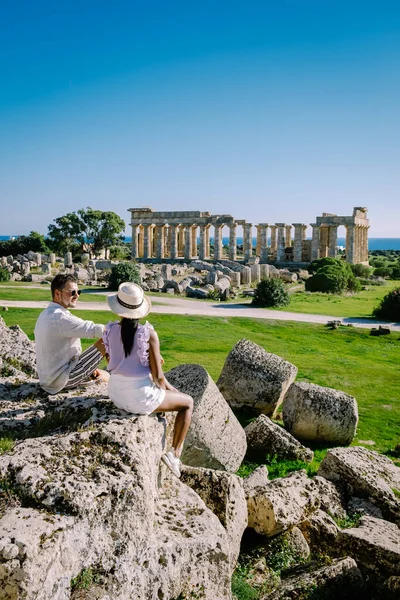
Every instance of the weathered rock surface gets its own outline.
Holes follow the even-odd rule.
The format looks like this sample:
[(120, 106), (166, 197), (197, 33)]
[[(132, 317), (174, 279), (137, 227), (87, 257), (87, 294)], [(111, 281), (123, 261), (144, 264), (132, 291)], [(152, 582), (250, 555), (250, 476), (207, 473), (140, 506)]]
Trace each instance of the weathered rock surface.
[(360, 567), (379, 574), (394, 575), (400, 575), (400, 529), (394, 524), (381, 519), (367, 516), (361, 518), (356, 527), (342, 530), (339, 535), (338, 540), (338, 544), (344, 552), (352, 556)]
[(172, 476), (162, 466), (164, 485), (160, 491), (157, 486), (165, 427), (164, 419), (153, 417), (125, 417), (98, 425), (91, 430), (27, 440), (19, 443), (11, 453), (0, 456), (0, 474), (3, 489), (9, 489), (1, 503), (0, 538), (3, 542), (0, 563), (0, 582), (4, 600), (25, 599), (45, 600), (69, 598), (71, 577), (75, 577), (85, 568), (99, 569), (105, 576), (105, 594), (114, 600), (161, 598), (170, 598), (202, 592), (205, 598), (229, 599), (231, 563), (228, 536), (217, 518), (206, 506), (196, 493)]
[(21, 373), (36, 375), (36, 361), (34, 345), (18, 325), (8, 328), (0, 316), (0, 377), (8, 377), (11, 375), (18, 375)]
[(331, 554), (332, 549), (336, 547), (336, 542), (340, 529), (330, 515), (320, 509), (313, 513), (299, 525), (299, 527), (311, 548), (320, 552), (324, 552)]
[(177, 367), (166, 374), (168, 381), (180, 391), (191, 395), (194, 400), (194, 408), (191, 425), (186, 439), (182, 456), (182, 461), (187, 465), (235, 472), (239, 467), (246, 453), (246, 437), (242, 427), (215, 384), (205, 369), (199, 365), (188, 364)]
[(304, 382), (295, 382), (290, 387), (284, 399), (282, 407), (282, 415), (285, 426), (292, 435), (300, 440), (317, 441), (339, 444), (350, 444), (354, 437), (358, 420), (358, 411), (356, 399), (340, 391)]
[(346, 515), (344, 490), (337, 483), (336, 485), (323, 477), (317, 475), (312, 479), (317, 485), (319, 490), (320, 506), (321, 509), (338, 519), (343, 519)]
[(346, 558), (333, 561), (332, 564), (310, 572), (304, 569), (300, 573), (283, 580), (279, 588), (273, 592), (264, 596), (262, 600), (294, 599), (305, 600), (312, 593), (319, 598), (334, 598), (347, 599), (362, 598), (362, 594), (365, 587), (364, 581), (355, 561), (351, 557)]
[(247, 441), (247, 456), (249, 460), (261, 458), (265, 460), (266, 455), (272, 455), (280, 458), (306, 461), (311, 463), (314, 455), (311, 450), (303, 446), (289, 433), (286, 430), (272, 422), (267, 416), (262, 414), (245, 428), (245, 432)]
[(345, 485), (348, 495), (364, 498), (376, 505), (382, 512), (385, 519), (400, 524), (400, 498), (393, 490), (400, 491), (400, 469), (389, 459), (377, 452), (360, 447), (352, 447), (350, 448), (336, 448), (328, 451), (319, 468), (318, 474), (334, 482), (341, 482)]
[(302, 470), (292, 473), (286, 477), (273, 480), (264, 487), (256, 487), (248, 498), (249, 527), (254, 528), (257, 533), (270, 537), (291, 528), (303, 521), (311, 514), (319, 508), (318, 486), (307, 476), (306, 471)]
[(278, 356), (267, 352), (261, 347), (243, 338), (233, 348), (226, 359), (217, 384), (224, 397), (233, 408), (250, 407), (269, 416), (273, 416), (281, 403), (288, 388), (295, 378), (297, 373), (297, 367)]
[(240, 545), (243, 533), (248, 524), (247, 504), (243, 487), (243, 480), (238, 476), (222, 471), (185, 466), (182, 473), (181, 481), (193, 489), (197, 493), (207, 506), (219, 519), (228, 534), (231, 563), (233, 568), (236, 563), (240, 549)]
[(308, 558), (310, 554), (310, 548), (305, 537), (301, 531), (298, 527), (294, 527), (283, 534), (282, 534), (292, 553), (297, 557), (304, 560)]
[(261, 465), (256, 469), (249, 475), (243, 479), (243, 485), (246, 498), (250, 496), (256, 487), (262, 487), (270, 483), (268, 476), (268, 470), (265, 465)]

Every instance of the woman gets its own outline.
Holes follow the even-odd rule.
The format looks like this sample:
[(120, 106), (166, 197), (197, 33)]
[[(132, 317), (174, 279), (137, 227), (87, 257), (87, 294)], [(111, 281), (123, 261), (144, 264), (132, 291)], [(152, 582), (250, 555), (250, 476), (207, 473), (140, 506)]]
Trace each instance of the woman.
[(171, 386), (163, 374), (158, 335), (148, 321), (142, 326), (138, 321), (146, 316), (151, 310), (151, 301), (143, 292), (142, 288), (134, 283), (126, 282), (120, 284), (118, 292), (107, 297), (108, 305), (114, 313), (122, 317), (120, 321), (111, 322), (107, 324), (103, 335), (108, 361), (108, 370), (112, 373), (108, 384), (109, 396), (116, 406), (130, 413), (145, 415), (161, 412), (177, 411), (173, 435), (173, 447), (162, 456), (162, 460), (176, 476), (180, 478), (180, 458), (184, 441), (190, 425), (193, 409), (193, 399), (188, 395), (181, 393)]

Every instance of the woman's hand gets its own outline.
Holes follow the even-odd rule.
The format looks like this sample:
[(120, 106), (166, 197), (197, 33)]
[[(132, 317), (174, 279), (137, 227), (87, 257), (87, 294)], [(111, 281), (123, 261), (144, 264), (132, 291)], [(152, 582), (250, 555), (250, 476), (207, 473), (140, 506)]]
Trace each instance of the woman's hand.
[(164, 377), (165, 382), (166, 386), (165, 389), (171, 391), (178, 392), (178, 390), (168, 382), (168, 380)]

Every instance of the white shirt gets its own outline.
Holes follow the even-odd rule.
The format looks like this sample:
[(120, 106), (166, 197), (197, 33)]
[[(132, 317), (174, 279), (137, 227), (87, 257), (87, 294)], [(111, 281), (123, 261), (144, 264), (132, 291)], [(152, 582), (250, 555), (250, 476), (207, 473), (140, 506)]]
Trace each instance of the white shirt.
[(103, 335), (104, 325), (96, 324), (91, 321), (85, 321), (71, 314), (68, 309), (55, 302), (50, 302), (48, 307), (39, 315), (35, 328), (36, 360), (38, 374), (41, 387), (50, 394), (54, 394), (58, 392), (66, 385), (71, 371), (78, 361), (82, 350), (79, 338), (99, 338)]

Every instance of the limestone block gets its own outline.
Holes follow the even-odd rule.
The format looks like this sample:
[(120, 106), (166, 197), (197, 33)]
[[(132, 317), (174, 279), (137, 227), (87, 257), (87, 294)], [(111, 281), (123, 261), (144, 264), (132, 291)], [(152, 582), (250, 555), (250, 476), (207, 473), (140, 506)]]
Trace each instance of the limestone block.
[(22, 262), (20, 271), (22, 276), (25, 276), (29, 274), (30, 272), (30, 264), (28, 263), (23, 263)]
[(261, 279), (261, 275), (260, 264), (256, 263), (251, 265), (251, 278), (252, 282), (257, 283), (259, 283)]
[(193, 489), (200, 497), (211, 511), (217, 516), (228, 535), (232, 569), (233, 569), (239, 556), (241, 539), (248, 522), (247, 509), (247, 504), (243, 487), (243, 482), (241, 478), (235, 475), (222, 471), (193, 467), (184, 467), (181, 478), (181, 481)]
[(266, 264), (261, 264), (260, 267), (260, 275), (261, 279), (269, 278), (270, 274), (270, 265)]
[(310, 548), (301, 530), (297, 527), (293, 527), (293, 528), (287, 531), (283, 534), (284, 538), (287, 543), (293, 554), (302, 559), (305, 560), (309, 557), (310, 553)]
[(251, 282), (251, 271), (250, 267), (243, 267), (241, 273), (240, 272), (241, 278), (241, 285), (249, 285)]
[(270, 537), (289, 529), (305, 520), (308, 516), (319, 508), (318, 487), (307, 475), (303, 469), (292, 473), (286, 477), (273, 480), (267, 486), (255, 488), (253, 494), (248, 497), (249, 527), (254, 528), (257, 533)]
[(330, 515), (320, 509), (313, 513), (300, 524), (299, 527), (312, 550), (325, 553), (332, 554), (332, 550), (336, 549), (336, 543), (340, 530), (335, 522)]
[(17, 261), (13, 261), (12, 268), (14, 273), (21, 273), (22, 267), (21, 263)]
[(393, 575), (400, 576), (400, 530), (397, 525), (374, 517), (366, 516), (361, 518), (356, 527), (342, 530), (339, 535), (338, 540), (338, 544), (343, 551), (353, 556), (359, 566), (367, 570), (388, 576)]
[(180, 391), (189, 394), (194, 399), (194, 408), (191, 425), (185, 443), (182, 458), (184, 464), (230, 471), (235, 472), (239, 467), (246, 453), (246, 439), (244, 431), (234, 414), (205, 369), (199, 365), (193, 364), (179, 365), (167, 374), (168, 381)]
[(71, 267), (73, 264), (72, 258), (72, 254), (71, 252), (67, 252), (64, 256), (64, 265), (67, 267)]
[(163, 278), (164, 279), (171, 279), (172, 275), (171, 272), (172, 268), (170, 264), (162, 264), (161, 269), (161, 275)]
[(346, 517), (345, 500), (345, 496), (343, 487), (328, 480), (323, 477), (317, 475), (313, 479), (318, 486), (321, 505), (320, 504), (321, 509), (338, 519), (342, 519)]
[(240, 273), (238, 272), (232, 272), (231, 276), (230, 274), (231, 280), (231, 287), (234, 288), (239, 288), (240, 286)]
[(36, 375), (36, 359), (34, 345), (18, 325), (8, 328), (0, 316), (0, 356), (4, 363), (9, 361), (17, 367), (19, 371), (31, 375)]
[(1, 256), (3, 257), (0, 257), (0, 265), (2, 268), (6, 267), (8, 263), (7, 262), (7, 258), (5, 256)]
[(247, 456), (249, 460), (256, 459), (265, 459), (266, 455), (276, 456), (280, 458), (284, 458), (312, 462), (314, 454), (311, 450), (303, 446), (289, 433), (286, 430), (272, 422), (267, 416), (262, 414), (245, 428), (247, 443)]
[(168, 288), (169, 289), (173, 289), (175, 294), (181, 294), (181, 288), (176, 280), (166, 280), (162, 289), (162, 292), (166, 292)]
[(37, 266), (41, 266), (42, 264), (42, 257), (41, 253), (36, 253), (33, 260), (36, 262)]
[(36, 263), (36, 253), (31, 250), (30, 249), (26, 255), (25, 255), (28, 260), (31, 261), (35, 261)]
[(217, 384), (224, 397), (233, 408), (250, 407), (269, 416), (274, 415), (280, 405), (287, 390), (296, 377), (298, 368), (278, 356), (267, 352), (261, 347), (246, 339), (242, 339), (236, 344), (227, 357)]
[(381, 510), (377, 506), (371, 502), (363, 498), (351, 497), (348, 502), (346, 508), (347, 512), (351, 515), (356, 513), (364, 516), (368, 516), (375, 517), (379, 519), (383, 519), (383, 515)]
[(243, 485), (245, 494), (247, 499), (251, 495), (256, 487), (263, 487), (269, 484), (270, 482), (268, 478), (268, 470), (266, 465), (261, 465), (250, 474), (243, 479)]
[(110, 269), (117, 263), (116, 261), (106, 260), (96, 260), (95, 263), (95, 268), (101, 270), (106, 269)]
[(374, 451), (359, 447), (335, 448), (328, 451), (319, 468), (318, 474), (334, 482), (342, 482), (351, 496), (357, 496), (368, 499), (380, 509), (385, 519), (400, 524), (400, 499), (393, 490), (400, 490), (400, 468), (394, 465), (390, 459)]
[(281, 582), (280, 587), (266, 596), (261, 600), (286, 600), (290, 598), (305, 598), (310, 597), (310, 589), (317, 598), (336, 598), (346, 600), (352, 600), (355, 598), (365, 597), (359, 595), (364, 593), (366, 589), (365, 583), (355, 561), (349, 557), (335, 560), (330, 565), (322, 567), (314, 571), (306, 568), (301, 570), (297, 570), (296, 574), (289, 577)]
[(340, 391), (304, 382), (295, 382), (290, 387), (283, 402), (282, 413), (285, 426), (296, 439), (341, 444), (350, 444), (354, 437), (358, 421), (358, 409), (356, 399)]
[(188, 298), (192, 298), (203, 299), (207, 298), (209, 294), (208, 290), (206, 290), (198, 288), (194, 288), (190, 286), (186, 286), (186, 295)]
[(50, 253), (49, 256), (49, 260), (50, 264), (52, 267), (55, 266), (56, 261), (56, 257), (54, 253)]
[(78, 268), (74, 270), (74, 275), (79, 282), (83, 282), (88, 280), (89, 278), (89, 274), (87, 270), (88, 269)]
[(231, 567), (228, 537), (217, 517), (208, 509), (196, 493), (170, 474), (160, 490), (157, 485), (164, 432), (163, 421), (153, 417), (117, 418), (89, 430), (21, 441), (12, 453), (0, 455), (0, 473), (25, 500), (38, 508), (7, 507), (0, 521), (0, 538), (3, 542), (0, 573), (1, 590), (7, 590), (8, 598), (31, 598), (36, 600), (65, 599), (70, 598), (70, 581), (86, 568), (99, 568), (108, 574), (106, 582), (108, 598), (116, 599), (176, 598), (183, 594), (195, 597), (201, 589), (204, 598), (230, 600), (230, 581)]
[(207, 283), (214, 286), (217, 280), (217, 275), (215, 270), (211, 270), (213, 271), (209, 271), (207, 277)]
[(43, 263), (42, 266), (42, 270), (43, 274), (50, 275), (51, 275), (51, 267), (49, 263)]
[(224, 290), (229, 290), (231, 283), (230, 279), (225, 276), (217, 280), (214, 286), (216, 288), (215, 289), (222, 293), (226, 291)]
[(291, 272), (287, 270), (281, 270), (279, 271), (280, 277), (284, 282), (293, 283), (297, 281), (298, 279), (298, 277), (296, 273)]
[(5, 258), (7, 258), (7, 263), (10, 265), (12, 265), (14, 260), (13, 256), (11, 255), (9, 255)]

